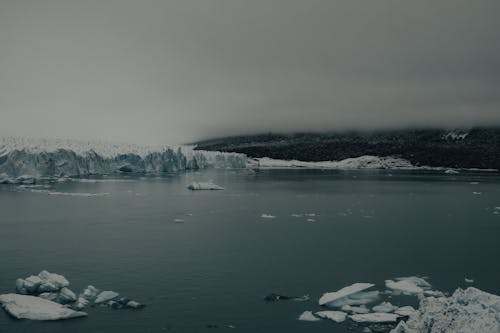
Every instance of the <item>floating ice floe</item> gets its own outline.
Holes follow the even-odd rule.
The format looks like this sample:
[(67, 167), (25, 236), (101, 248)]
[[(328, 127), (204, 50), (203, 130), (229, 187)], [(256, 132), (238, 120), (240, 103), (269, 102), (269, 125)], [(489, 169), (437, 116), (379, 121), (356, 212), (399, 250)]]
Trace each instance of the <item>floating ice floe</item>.
[(399, 308), (389, 302), (382, 302), (382, 303), (373, 307), (372, 310), (373, 312), (386, 313), (394, 312)]
[(500, 332), (500, 296), (495, 295), (485, 292), (473, 287), (470, 287), (464, 290), (459, 288), (449, 297), (425, 297), (421, 299), (418, 310), (410, 314), (409, 319), (404, 323), (399, 323), (397, 327), (392, 330), (391, 333), (467, 333), (475, 332), (488, 333), (496, 333)]
[(193, 182), (187, 186), (188, 189), (193, 190), (224, 190), (224, 187), (217, 185), (211, 182)]
[(370, 312), (370, 311), (365, 305), (359, 306), (343, 305), (341, 308), (342, 311), (347, 312), (353, 314), (365, 314)]
[(466, 277), (465, 276), (464, 281), (467, 283), (474, 283), (474, 280), (472, 279), (470, 279)]
[(338, 323), (340, 323), (346, 320), (347, 315), (345, 312), (339, 311), (319, 311), (321, 312), (316, 312), (315, 315), (319, 317), (324, 319), (328, 319)]
[(312, 311), (304, 311), (298, 318), (298, 320), (303, 321), (317, 321), (321, 320), (321, 319), (313, 315)]
[(425, 290), (429, 290), (432, 286), (422, 278), (416, 277), (401, 277), (394, 280), (386, 280), (385, 283), (386, 287), (396, 293), (401, 293), (407, 295), (414, 295), (423, 294)]
[[(323, 295), (319, 300), (319, 305), (324, 305), (341, 306), (349, 303), (344, 303), (348, 296), (358, 293), (374, 286), (374, 284), (370, 283), (355, 283), (355, 284), (345, 287), (335, 292), (331, 292), (323, 294)], [(333, 303), (338, 300), (337, 304)]]
[(448, 169), (443, 173), (448, 174), (459, 174), (459, 171), (452, 169)]
[(94, 303), (98, 304), (106, 302), (118, 297), (119, 295), (119, 294), (113, 291), (102, 291), (102, 292), (98, 294), (94, 302)]
[(0, 303), (2, 306), (9, 314), (18, 319), (43, 320), (59, 320), (87, 316), (87, 313), (73, 310), (55, 302), (38, 297), (26, 295), (14, 294), (5, 294), (0, 296)]
[(373, 302), (377, 300), (380, 295), (380, 291), (374, 290), (376, 291), (365, 291), (357, 292), (328, 303), (326, 306), (331, 307), (342, 307), (346, 305), (365, 305)]
[(389, 313), (369, 313), (365, 314), (358, 314), (350, 315), (349, 318), (354, 321), (360, 323), (384, 323), (397, 322), (398, 318), (401, 317), (397, 314)]
[(403, 317), (407, 317), (413, 314), (416, 310), (411, 306), (404, 306), (395, 310), (395, 313)]
[(269, 214), (264, 213), (264, 214), (261, 215), (261, 218), (268, 219), (272, 219), (276, 218), (276, 216)]

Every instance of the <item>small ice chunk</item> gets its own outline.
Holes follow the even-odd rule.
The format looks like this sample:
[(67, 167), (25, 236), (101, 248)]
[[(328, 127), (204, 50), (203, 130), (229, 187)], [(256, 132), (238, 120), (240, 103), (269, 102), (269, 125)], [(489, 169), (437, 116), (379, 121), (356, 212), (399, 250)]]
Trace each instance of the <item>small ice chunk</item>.
[(107, 302), (119, 296), (119, 294), (113, 291), (103, 291), (97, 295), (97, 297), (94, 302), (97, 304)]
[(317, 220), (310, 218), (309, 219), (308, 217), (307, 222), (314, 222)]
[(458, 174), (460, 173), (456, 170), (452, 169), (448, 169), (443, 173), (448, 174)]
[(80, 296), (88, 300), (90, 300), (96, 298), (99, 293), (99, 290), (92, 285), (88, 285), (83, 291)]
[(443, 297), (444, 295), (444, 293), (440, 291), (436, 290), (424, 290), (424, 295), (426, 296), (439, 297)]
[(375, 312), (384, 313), (388, 313), (393, 312), (399, 308), (389, 302), (384, 302), (380, 304), (373, 307), (372, 310)]
[(193, 182), (187, 186), (188, 189), (193, 190), (224, 190), (224, 187), (217, 185), (211, 182)]
[(263, 213), (261, 216), (261, 218), (269, 219), (273, 219), (277, 217), (276, 216), (269, 214)]
[(184, 221), (184, 220), (179, 218), (175, 218), (173, 221), (175, 222), (173, 223), (183, 223)]
[(374, 286), (374, 284), (368, 283), (356, 283), (349, 286), (343, 288), (335, 292), (331, 292), (323, 294), (321, 298), (319, 300), (319, 305), (324, 305), (332, 302), (339, 299), (364, 290), (370, 288)]
[(135, 309), (139, 309), (144, 307), (144, 305), (136, 301), (130, 300), (132, 301), (130, 301), (126, 303), (126, 307), (132, 308)]
[(341, 310), (347, 312), (351, 313), (364, 314), (368, 313), (371, 311), (365, 306), (357, 306), (345, 305), (341, 307)]
[(16, 282), (16, 292), (20, 294), (35, 294), (39, 287), (42, 282), (42, 280), (37, 276), (33, 275), (25, 279), (17, 279)]
[(15, 294), (5, 294), (0, 296), (0, 303), (7, 312), (14, 317), (19, 319), (42, 320), (56, 320), (73, 318), (87, 316), (87, 313), (75, 311), (54, 302), (39, 297)]
[(80, 296), (77, 300), (74, 306), (75, 309), (80, 310), (84, 309), (89, 303), (89, 302), (90, 301), (85, 298)]
[(295, 217), (298, 218), (302, 216), (299, 214), (291, 214), (292, 217)]
[(395, 322), (399, 319), (399, 315), (391, 313), (369, 313), (367, 314), (360, 314), (350, 315), (349, 318), (356, 322), (361, 323), (384, 323)]
[(472, 279), (470, 279), (466, 277), (465, 276), (464, 281), (467, 283), (474, 283), (474, 280)]
[(416, 310), (411, 306), (403, 306), (405, 307), (401, 307), (396, 310), (395, 313), (403, 317), (408, 317), (414, 313), (415, 313)]
[(385, 280), (386, 287), (396, 292), (401, 293), (407, 295), (415, 295), (424, 293), (424, 290), (428, 289), (431, 287), (429, 283), (422, 278), (416, 277), (401, 277), (394, 280)]
[(56, 292), (45, 292), (40, 294), (39, 293), (38, 297), (55, 302), (57, 302), (59, 294)]
[(473, 195), (480, 195), (483, 193), (481, 192), (473, 192)]
[(75, 293), (68, 288), (67, 287), (63, 287), (60, 291), (59, 294), (59, 303), (65, 304), (75, 302), (77, 299)]
[[(61, 288), (69, 286), (69, 281), (63, 276), (55, 273), (51, 273), (45, 270), (44, 270), (38, 274), (38, 276), (42, 281), (42, 283), (40, 287), (40, 291), (56, 291), (61, 289)], [(56, 290), (49, 290), (53, 288), (54, 286)]]
[(338, 323), (345, 321), (347, 315), (345, 312), (339, 311), (319, 311), (321, 312), (316, 312), (315, 315), (319, 317), (324, 319), (328, 319), (334, 321)]
[(313, 315), (312, 311), (304, 311), (298, 318), (298, 320), (303, 321), (311, 321), (311, 322), (315, 321), (319, 321), (320, 319)]

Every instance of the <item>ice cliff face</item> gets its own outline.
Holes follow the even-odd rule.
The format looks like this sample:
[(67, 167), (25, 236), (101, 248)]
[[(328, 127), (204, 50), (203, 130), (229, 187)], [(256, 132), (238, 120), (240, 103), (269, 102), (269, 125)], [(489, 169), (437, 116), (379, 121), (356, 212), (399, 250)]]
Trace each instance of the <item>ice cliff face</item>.
[(46, 177), (77, 176), (86, 176), (96, 174), (107, 174), (115, 172), (137, 172), (148, 173), (171, 172), (210, 168), (246, 168), (246, 158), (245, 154), (196, 151), (189, 147), (172, 148), (159, 146), (153, 147), (130, 145), (122, 145), (60, 140), (38, 140), (7, 138), (0, 138), (0, 174), (12, 178), (28, 175), (35, 178)]

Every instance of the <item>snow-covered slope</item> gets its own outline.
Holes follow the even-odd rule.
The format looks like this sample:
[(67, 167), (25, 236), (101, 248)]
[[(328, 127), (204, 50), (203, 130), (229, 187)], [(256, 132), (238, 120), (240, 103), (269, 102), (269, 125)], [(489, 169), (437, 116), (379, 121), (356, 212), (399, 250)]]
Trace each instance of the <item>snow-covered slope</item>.
[(106, 174), (116, 172), (143, 172), (147, 173), (170, 172), (192, 169), (217, 168), (246, 168), (246, 158), (245, 154), (196, 151), (191, 147), (144, 146), (116, 144), (70, 140), (40, 140), (9, 137), (11, 138), (0, 138), (0, 179), (5, 177), (16, 178), (25, 175), (35, 178), (46, 177), (77, 176), (85, 176), (95, 174)]
[[(420, 167), (412, 165), (410, 162), (404, 159), (392, 157), (383, 157), (366, 155), (358, 157), (335, 161), (310, 162), (294, 160), (283, 160), (267, 158), (268, 157), (249, 160), (255, 167), (262, 168), (299, 168), (322, 169), (340, 169), (344, 170), (359, 169), (406, 169), (410, 170), (414, 169), (429, 168), (427, 167)], [(436, 169), (443, 169), (441, 168), (433, 168)]]

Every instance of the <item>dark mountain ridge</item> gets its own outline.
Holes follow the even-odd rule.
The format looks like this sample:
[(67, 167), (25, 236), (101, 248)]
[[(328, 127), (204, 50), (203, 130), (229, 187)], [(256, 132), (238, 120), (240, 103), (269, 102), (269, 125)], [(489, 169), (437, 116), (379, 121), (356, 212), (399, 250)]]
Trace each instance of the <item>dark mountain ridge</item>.
[(305, 161), (318, 161), (339, 160), (366, 155), (389, 156), (404, 158), (416, 165), (438, 166), (460, 168), (500, 169), (500, 126), (489, 128), (476, 128), (455, 130), (443, 129), (418, 129), (390, 130), (367, 132), (298, 133), (290, 134), (276, 134), (272, 133), (218, 138), (201, 141), (196, 143), (196, 149), (243, 153), (252, 158), (266, 157), (289, 160), (293, 159)]

